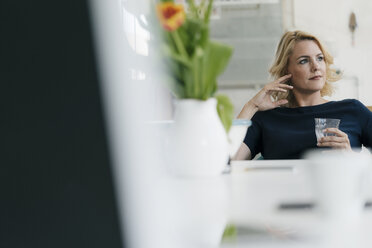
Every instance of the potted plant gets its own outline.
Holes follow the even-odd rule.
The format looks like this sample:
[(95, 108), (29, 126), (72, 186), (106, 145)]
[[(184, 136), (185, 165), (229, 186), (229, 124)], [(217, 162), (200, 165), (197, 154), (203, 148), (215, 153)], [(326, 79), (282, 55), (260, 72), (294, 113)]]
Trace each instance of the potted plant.
[(171, 151), (170, 168), (178, 174), (195, 176), (214, 175), (219, 175), (226, 165), (228, 158), (228, 143), (226, 134), (231, 126), (233, 114), (233, 107), (228, 97), (223, 95), (216, 95), (217, 89), (217, 78), (224, 70), (232, 54), (233, 50), (230, 46), (210, 40), (210, 31), (209, 24), (213, 0), (202, 0), (200, 4), (195, 4), (194, 0), (187, 0), (187, 12), (184, 5), (176, 4), (172, 1), (161, 1), (156, 6), (158, 21), (162, 36), (160, 44), (160, 50), (167, 67), (167, 85), (177, 99), (175, 115), (169, 143)]

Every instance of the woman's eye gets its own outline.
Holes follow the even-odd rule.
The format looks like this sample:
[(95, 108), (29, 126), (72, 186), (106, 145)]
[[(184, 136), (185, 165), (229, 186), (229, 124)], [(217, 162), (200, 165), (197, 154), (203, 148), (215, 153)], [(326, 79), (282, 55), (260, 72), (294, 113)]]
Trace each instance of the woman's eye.
[(323, 61), (324, 59), (324, 57), (323, 56), (319, 56), (318, 59), (318, 61)]
[(304, 64), (308, 62), (308, 60), (307, 59), (303, 59), (299, 61), (299, 64)]

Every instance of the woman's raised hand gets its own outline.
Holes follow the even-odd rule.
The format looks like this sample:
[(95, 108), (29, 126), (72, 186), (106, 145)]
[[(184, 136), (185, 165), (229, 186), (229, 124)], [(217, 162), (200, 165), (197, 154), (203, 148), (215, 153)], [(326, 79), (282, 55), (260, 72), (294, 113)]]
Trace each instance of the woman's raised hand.
[(285, 99), (274, 101), (272, 99), (272, 94), (276, 92), (286, 92), (294, 87), (284, 83), (291, 78), (291, 74), (289, 74), (279, 78), (273, 82), (266, 85), (249, 101), (245, 104), (243, 108), (237, 117), (239, 119), (251, 119), (257, 111), (262, 111), (272, 109), (289, 102)]
[(272, 94), (278, 92), (287, 92), (287, 90), (291, 90), (294, 87), (284, 83), (287, 81), (291, 78), (292, 74), (288, 74), (279, 78), (273, 82), (266, 85), (249, 101), (259, 110), (257, 111), (263, 111), (275, 108), (285, 104), (289, 102), (285, 99), (274, 101), (272, 99)]

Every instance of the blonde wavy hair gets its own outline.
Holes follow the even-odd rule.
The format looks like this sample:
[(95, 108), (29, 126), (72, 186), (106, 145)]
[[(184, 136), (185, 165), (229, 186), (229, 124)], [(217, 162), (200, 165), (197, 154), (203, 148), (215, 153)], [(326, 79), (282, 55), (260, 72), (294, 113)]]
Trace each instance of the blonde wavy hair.
[[(325, 84), (321, 91), (321, 96), (331, 96), (334, 90), (333, 87), (330, 83), (338, 80), (342, 77), (341, 73), (337, 72), (336, 69), (330, 67), (333, 63), (333, 58), (325, 48), (322, 44), (319, 39), (312, 35), (303, 31), (286, 31), (283, 35), (278, 45), (275, 57), (273, 64), (269, 70), (270, 75), (273, 79), (277, 79), (289, 73), (288, 72), (289, 58), (293, 52), (294, 47), (297, 42), (305, 40), (311, 40), (315, 42), (323, 53), (326, 66), (326, 79)], [(296, 105), (296, 100), (294, 96), (292, 90), (287, 93), (279, 93), (274, 95), (275, 100), (285, 99), (289, 100), (287, 106), (291, 107)], [(286, 82), (289, 84), (291, 82)]]

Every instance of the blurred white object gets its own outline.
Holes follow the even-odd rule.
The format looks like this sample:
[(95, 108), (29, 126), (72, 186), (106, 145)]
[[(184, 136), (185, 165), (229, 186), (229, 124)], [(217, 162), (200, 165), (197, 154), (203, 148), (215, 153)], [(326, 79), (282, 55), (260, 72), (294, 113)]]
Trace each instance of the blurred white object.
[(365, 194), (368, 177), (369, 167), (372, 162), (370, 156), (360, 153), (335, 150), (321, 152), (310, 152), (307, 157), (310, 161), (309, 169), (313, 180), (316, 199), (316, 207), (319, 213), (323, 215), (334, 219), (348, 217), (357, 217), (361, 214), (365, 200)]
[[(123, 246), (140, 248), (155, 247), (169, 248), (178, 247), (168, 236), (167, 228), (164, 224), (169, 199), (167, 190), (170, 186), (163, 179), (162, 173), (163, 163), (161, 155), (161, 141), (158, 133), (153, 132), (154, 128), (147, 124), (153, 114), (154, 105), (152, 100), (154, 95), (154, 87), (149, 87), (151, 79), (159, 78), (162, 72), (155, 66), (158, 62), (154, 53), (146, 55), (143, 33), (137, 24), (142, 15), (148, 16), (151, 2), (142, 0), (136, 1), (112, 1), (90, 0), (91, 14), (95, 39), (97, 62), (101, 80), (102, 98), (105, 110), (106, 126), (108, 134), (111, 159), (113, 165), (112, 170), (123, 239)], [(123, 26), (123, 21), (133, 21), (133, 29)], [(156, 109), (156, 116), (164, 116), (161, 109)], [(165, 106), (163, 104), (159, 102), (158, 107)], [(131, 43), (131, 39), (136, 39), (135, 43)], [(151, 31), (151, 35), (156, 35)]]
[(218, 116), (216, 107), (217, 101), (213, 97), (208, 100), (203, 101), (192, 99), (183, 99), (177, 101), (175, 116), (174, 122), (171, 127), (167, 144), (167, 149), (169, 153), (168, 167), (173, 174), (184, 176), (215, 176), (221, 174), (228, 162), (228, 145), (226, 132)]
[(198, 178), (186, 178), (174, 177), (170, 181), (172, 195), (170, 195), (169, 210), (167, 214), (164, 218), (168, 220), (169, 228), (168, 237), (174, 239), (177, 248), (203, 248), (207, 247), (211, 248), (215, 248), (219, 247), (223, 233), (227, 223), (228, 215), (228, 193), (225, 176), (218, 177)]
[(251, 124), (251, 120), (241, 119), (237, 119), (233, 121), (232, 125), (228, 133), (229, 149), (229, 157), (233, 157), (238, 150), (242, 143), (245, 137), (248, 128)]

